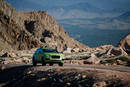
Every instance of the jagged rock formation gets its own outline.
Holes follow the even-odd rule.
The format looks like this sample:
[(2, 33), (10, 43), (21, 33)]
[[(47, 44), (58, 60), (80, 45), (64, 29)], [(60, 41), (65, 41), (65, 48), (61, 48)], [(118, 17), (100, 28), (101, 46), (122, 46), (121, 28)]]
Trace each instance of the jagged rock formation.
[(107, 52), (106, 50), (106, 56), (122, 56), (120, 55), (125, 56), (128, 54), (120, 47), (114, 47), (110, 48)]
[(128, 54), (130, 54), (130, 34), (127, 35), (120, 41), (119, 46), (123, 48), (124, 51)]
[(69, 36), (66, 32), (63, 27), (58, 25), (55, 19), (46, 12), (45, 11), (33, 12), (18, 12), (9, 4), (4, 1), (6, 0), (0, 0), (0, 48), (3, 49), (17, 49), (21, 50), (25, 49), (29, 49), (42, 46), (46, 46), (56, 48), (60, 51), (61, 51), (68, 48), (78, 48), (82, 49), (86, 47), (82, 44), (69, 37)]

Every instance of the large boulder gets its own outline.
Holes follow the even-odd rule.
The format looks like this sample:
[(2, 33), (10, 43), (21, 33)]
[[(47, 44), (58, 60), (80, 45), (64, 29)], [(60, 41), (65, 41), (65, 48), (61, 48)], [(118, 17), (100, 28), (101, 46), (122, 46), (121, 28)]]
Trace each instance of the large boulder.
[(72, 52), (78, 53), (80, 50), (79, 48), (76, 48), (72, 49)]
[(26, 64), (31, 64), (32, 63), (32, 59), (24, 57), (23, 59), (22, 57), (22, 62)]
[(122, 49), (121, 47), (113, 47), (108, 50), (106, 55), (109, 56), (117, 56), (124, 55), (124, 56), (128, 54), (123, 50)]
[(3, 53), (1, 57), (16, 57), (16, 54), (12, 52), (5, 52), (4, 55)]
[(2, 57), (9, 57), (9, 55), (7, 51), (6, 53), (2, 54), (1, 58)]
[(84, 61), (84, 64), (99, 64), (100, 63), (100, 59), (98, 58), (97, 57), (95, 54), (91, 54), (91, 57)]
[(126, 35), (119, 43), (119, 46), (122, 47), (123, 50), (128, 54), (130, 54), (130, 34)]
[(0, 64), (11, 64), (13, 61), (11, 59), (7, 58), (3, 58), (1, 59), (0, 60), (1, 61)]
[(93, 51), (96, 55), (96, 56), (101, 58), (108, 57), (108, 55), (106, 55), (109, 49), (114, 48), (114, 46), (110, 45), (105, 45), (95, 48), (93, 48), (93, 49), (92, 53)]
[(63, 53), (71, 53), (72, 49), (73, 48), (68, 48), (64, 50)]

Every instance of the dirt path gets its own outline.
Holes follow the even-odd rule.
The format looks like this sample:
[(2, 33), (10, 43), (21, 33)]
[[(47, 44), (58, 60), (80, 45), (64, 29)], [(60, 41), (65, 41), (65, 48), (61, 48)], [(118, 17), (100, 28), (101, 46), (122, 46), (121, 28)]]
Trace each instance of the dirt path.
[(90, 65), (80, 65), (66, 64), (62, 67), (57, 66), (59, 65), (49, 66), (43, 66), (39, 65), (35, 67), (34, 67), (31, 65), (7, 65), (3, 66), (6, 68), (1, 71), (0, 72), (0, 87), (44, 87), (42, 86), (47, 87), (91, 87), (98, 82), (104, 82), (106, 86), (103, 87), (129, 87), (130, 85), (130, 79), (129, 81), (130, 75), (130, 68), (128, 67), (114, 67), (108, 66)]
[(121, 67), (117, 66), (110, 66), (96, 65), (77, 65), (67, 64), (64, 66), (71, 67), (75, 68), (73, 67), (78, 68), (89, 68), (96, 69), (109, 70), (117, 71), (124, 72), (130, 72), (130, 67), (125, 67), (119, 66)]
[[(96, 69), (109, 70), (117, 71), (124, 72), (129, 72), (130, 74), (130, 67), (118, 66), (110, 66), (96, 65), (84, 65), (70, 64), (64, 64), (63, 68), (64, 67), (75, 68), (79, 69), (77, 68), (83, 69), (81, 68), (85, 69), (89, 68), (90, 69)], [(34, 67), (30, 64), (26, 65), (28, 64), (8, 64), (10, 65), (6, 64), (8, 65), (4, 65), (6, 68), (10, 68), (23, 66), (28, 67), (26, 66)], [(57, 68), (59, 67), (56, 65), (52, 66), (49, 66), (49, 67), (54, 68), (58, 67)], [(47, 66), (42, 66), (44, 69), (44, 67), (48, 67)], [(41, 66), (41, 65), (39, 65), (37, 66)], [(1, 66), (1, 65), (0, 64), (0, 66)]]

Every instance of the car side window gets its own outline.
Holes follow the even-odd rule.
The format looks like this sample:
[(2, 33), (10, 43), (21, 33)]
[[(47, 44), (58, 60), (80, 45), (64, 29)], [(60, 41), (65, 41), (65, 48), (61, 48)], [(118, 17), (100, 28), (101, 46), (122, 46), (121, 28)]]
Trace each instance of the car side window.
[(39, 53), (42, 53), (42, 51), (39, 51)]
[(39, 53), (39, 49), (38, 51), (37, 49), (36, 54)]

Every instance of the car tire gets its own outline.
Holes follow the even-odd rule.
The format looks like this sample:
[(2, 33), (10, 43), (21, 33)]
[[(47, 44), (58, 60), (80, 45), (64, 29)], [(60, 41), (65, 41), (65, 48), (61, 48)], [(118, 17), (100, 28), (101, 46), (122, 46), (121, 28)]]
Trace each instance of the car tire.
[(59, 66), (63, 66), (63, 63), (59, 63)]
[(35, 58), (34, 56), (32, 62), (34, 67), (35, 65), (36, 67), (37, 63), (35, 60)]
[(42, 66), (45, 66), (46, 64), (43, 60), (42, 62)]
[(53, 66), (53, 63), (49, 63), (50, 66)]

